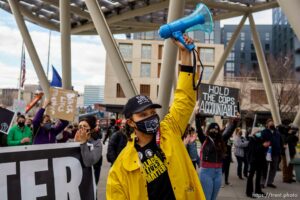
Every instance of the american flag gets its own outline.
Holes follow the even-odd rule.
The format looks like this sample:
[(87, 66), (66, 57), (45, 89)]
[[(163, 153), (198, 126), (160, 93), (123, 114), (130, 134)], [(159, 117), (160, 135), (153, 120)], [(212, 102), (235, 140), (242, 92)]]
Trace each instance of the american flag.
[(23, 47), (21, 62), (21, 68), (20, 83), (20, 88), (23, 88), (25, 80), (26, 68), (25, 55), (25, 51)]

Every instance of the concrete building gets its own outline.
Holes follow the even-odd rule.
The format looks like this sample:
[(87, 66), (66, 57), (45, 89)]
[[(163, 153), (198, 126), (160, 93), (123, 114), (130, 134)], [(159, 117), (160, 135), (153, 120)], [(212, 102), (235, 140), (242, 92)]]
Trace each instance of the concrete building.
[(293, 30), (288, 22), (287, 18), (283, 12), (281, 8), (276, 8), (272, 10), (273, 28), (273, 41), (274, 54), (276, 57), (280, 56), (284, 57), (286, 56), (290, 56), (293, 60), (292, 64), (294, 68), (298, 71), (300, 71), (300, 42), (296, 35), (295, 35)]
[(104, 97), (104, 86), (96, 85), (85, 85), (84, 88), (84, 106), (91, 106), (95, 104), (96, 103), (103, 103)]
[[(259, 76), (259, 69), (258, 62), (253, 42), (252, 40), (250, 26), (248, 25), (244, 25), (238, 38), (231, 52), (228, 57), (224, 67), (224, 73), (225, 77), (244, 76)], [(259, 34), (263, 50), (267, 60), (270, 55), (274, 54), (272, 53), (272, 25), (256, 25), (257, 30)], [(236, 29), (238, 25), (224, 25), (222, 32), (222, 43), (226, 46), (228, 42), (231, 38), (233, 33)]]
[[(160, 70), (162, 65), (163, 41), (151, 40), (117, 40), (118, 43), (126, 64), (136, 86), (140, 94), (149, 96), (154, 102), (157, 98), (159, 87)], [(126, 98), (113, 69), (111, 62), (107, 56), (106, 61), (105, 88), (105, 95), (104, 102), (107, 104), (112, 104), (123, 105), (127, 102), (127, 98)], [(217, 44), (208, 44), (196, 43), (197, 49), (200, 53), (201, 60), (204, 66), (203, 82), (206, 82), (212, 74), (213, 70), (221, 56), (224, 49), (223, 45)], [(221, 84), (223, 80), (223, 71), (218, 78), (218, 83)], [(180, 64), (181, 56), (173, 55), (178, 57), (177, 67)], [(198, 63), (196, 68), (200, 69), (200, 64)]]

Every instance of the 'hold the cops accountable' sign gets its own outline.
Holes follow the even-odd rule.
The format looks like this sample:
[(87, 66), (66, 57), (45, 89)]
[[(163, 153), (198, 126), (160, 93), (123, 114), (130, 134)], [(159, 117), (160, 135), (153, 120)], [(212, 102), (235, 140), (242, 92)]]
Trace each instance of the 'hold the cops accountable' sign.
[(55, 144), (9, 147), (0, 148), (0, 200), (33, 200), (37, 199), (58, 200), (95, 200), (95, 187), (92, 168), (88, 168), (84, 167), (81, 156), (79, 143), (69, 143), (67, 144)]
[(202, 113), (217, 116), (232, 117), (236, 117), (236, 113), (239, 112), (238, 109), (238, 103), (239, 89), (207, 84), (201, 84), (200, 87), (200, 95), (201, 93), (199, 100), (199, 112)]

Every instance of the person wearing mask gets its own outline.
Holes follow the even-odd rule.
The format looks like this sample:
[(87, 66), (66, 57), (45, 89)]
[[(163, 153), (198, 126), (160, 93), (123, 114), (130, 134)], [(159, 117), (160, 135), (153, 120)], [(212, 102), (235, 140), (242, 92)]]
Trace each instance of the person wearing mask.
[(112, 135), (110, 140), (109, 141), (107, 153), (107, 159), (113, 166), (113, 164), (117, 158), (120, 153), (126, 145), (128, 140), (127, 136), (127, 132), (129, 128), (130, 129), (129, 125), (126, 124), (126, 120), (122, 120), (121, 127), (122, 128), (118, 131), (117, 131)]
[(110, 138), (114, 132), (118, 131), (119, 129), (120, 128), (116, 125), (116, 121), (115, 119), (111, 119), (110, 122), (110, 124), (108, 128), (107, 127), (107, 131), (104, 138), (103, 143), (104, 145), (106, 141), (108, 139), (110, 139)]
[(17, 118), (17, 124), (12, 127), (9, 131), (7, 138), (7, 145), (9, 146), (28, 145), (32, 144), (32, 133), (31, 129), (27, 126), (25, 126), (25, 116), (23, 115), (19, 115)]
[[(96, 179), (96, 183), (97, 185), (100, 178), (100, 174), (103, 160), (103, 157), (102, 154), (99, 160), (96, 164), (93, 165)], [(94, 139), (99, 139), (101, 142), (102, 137), (102, 133), (101, 124), (99, 119), (97, 119), (96, 124), (96, 126), (94, 130), (95, 133), (93, 134)]]
[[(290, 160), (293, 160), (296, 154), (296, 147), (299, 140), (297, 134), (299, 130), (298, 127), (292, 124), (288, 127), (286, 138), (285, 136), (284, 141), (284, 147), (283, 154), (285, 149), (285, 148), (289, 148)], [(295, 178), (294, 180), (293, 177), (293, 164), (291, 163), (290, 162), (287, 166), (287, 160), (285, 155), (284, 153), (282, 156), (282, 160), (283, 182), (285, 183), (289, 183), (296, 182)]]
[(187, 141), (184, 143), (186, 143), (186, 147), (189, 155), (192, 161), (194, 168), (196, 169), (197, 166), (200, 167), (200, 158), (197, 149), (197, 145), (196, 138), (197, 140), (197, 135), (194, 128), (193, 127), (189, 127), (188, 132)]
[(32, 131), (32, 119), (31, 118), (27, 118), (25, 122), (25, 126), (28, 126)]
[[(237, 128), (235, 132), (236, 134), (236, 136), (234, 142), (234, 146), (235, 148), (234, 153), (236, 157), (238, 163), (237, 170), (237, 174), (240, 179), (243, 180), (242, 174), (242, 170), (245, 157), (245, 153), (244, 150), (248, 145), (249, 142), (242, 136), (242, 130), (239, 128)], [(247, 170), (248, 170), (245, 165), (244, 168), (244, 175), (247, 174)]]
[[(269, 172), (267, 170), (268, 170), (268, 164), (265, 164), (264, 168), (263, 166), (263, 173), (262, 180), (261, 184), (264, 185), (265, 183), (267, 181), (267, 186), (272, 188), (276, 188), (276, 185), (273, 184), (276, 174), (280, 156), (281, 156), (281, 147), (283, 144), (281, 136), (279, 132), (275, 127), (274, 122), (272, 119), (268, 119), (266, 123), (266, 129), (264, 129), (261, 133), (267, 137), (271, 138), (271, 142), (272, 152), (271, 156), (272, 160), (270, 163), (270, 168)], [(268, 179), (269, 180), (266, 180), (267, 177), (268, 172), (269, 174)]]
[[(192, 73), (193, 69), (191, 59), (191, 53), (176, 41), (181, 50), (182, 63), (176, 90), (174, 96), (174, 101), (171, 106), (169, 112), (161, 122), (157, 114), (156, 109), (162, 106), (153, 103), (147, 96), (139, 95), (130, 98), (124, 107), (124, 114), (130, 127), (134, 129), (132, 136), (132, 140), (129, 140), (126, 146), (115, 161), (109, 172), (107, 183), (106, 192), (107, 200), (125, 199), (136, 200), (153, 200), (164, 199), (173, 200), (177, 199), (194, 200), (198, 200), (205, 199), (203, 191), (195, 170), (181, 138), (186, 128), (196, 102), (196, 92), (193, 88), (193, 78)], [(184, 39), (187, 44), (191, 44), (192, 40), (185, 35)]]
[[(266, 150), (270, 145), (270, 143), (271, 137), (267, 135), (263, 135), (260, 131), (255, 131), (253, 135), (249, 137), (248, 150), (248, 156), (247, 154), (248, 161), (250, 165), (250, 170), (247, 181), (246, 189), (246, 193), (247, 197), (253, 198), (262, 197), (266, 194), (262, 191), (261, 186), (261, 181), (262, 169), (266, 162)], [(255, 189), (254, 191), (253, 182), (254, 175), (256, 175), (255, 185)]]
[(45, 99), (43, 106), (39, 109), (34, 118), (32, 122), (33, 126), (34, 139), (33, 143), (36, 144), (43, 144), (56, 143), (56, 136), (67, 126), (69, 122), (64, 120), (58, 120), (56, 124), (54, 126), (52, 123), (49, 115), (44, 115), (44, 113), (47, 107), (50, 103), (49, 99)]
[[(96, 119), (94, 116), (90, 116), (79, 120), (80, 121), (78, 127), (79, 128), (77, 132), (76, 133), (74, 140), (76, 142), (80, 142), (81, 155), (82, 155), (83, 162), (85, 167), (90, 167), (96, 164), (101, 159), (102, 155), (102, 146), (101, 141), (98, 136), (98, 134), (95, 130), (96, 126)], [(94, 170), (95, 179), (96, 183), (97, 184), (99, 180), (100, 171)]]
[(230, 119), (228, 124), (226, 128), (222, 131), (217, 123), (212, 123), (208, 126), (205, 135), (201, 125), (205, 119), (203, 120), (199, 112), (195, 115), (196, 128), (199, 139), (202, 145), (200, 152), (200, 166), (199, 177), (207, 200), (216, 200), (219, 191), (221, 187), (222, 181), (222, 169), (223, 161), (226, 155), (227, 151), (226, 144), (234, 132), (239, 120), (239, 114), (237, 114), (238, 117), (234, 119)]

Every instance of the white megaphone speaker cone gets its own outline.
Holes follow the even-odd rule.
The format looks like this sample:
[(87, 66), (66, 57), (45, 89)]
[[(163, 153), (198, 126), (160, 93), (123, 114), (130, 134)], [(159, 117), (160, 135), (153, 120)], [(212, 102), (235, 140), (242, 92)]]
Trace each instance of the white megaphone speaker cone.
[(211, 13), (208, 7), (205, 5), (201, 3), (199, 3), (196, 8), (194, 12), (190, 15), (196, 16), (197, 15), (202, 15), (204, 18), (205, 23), (203, 24), (199, 24), (192, 27), (186, 30), (186, 32), (196, 31), (199, 30), (204, 32), (211, 33), (213, 30), (213, 21)]

